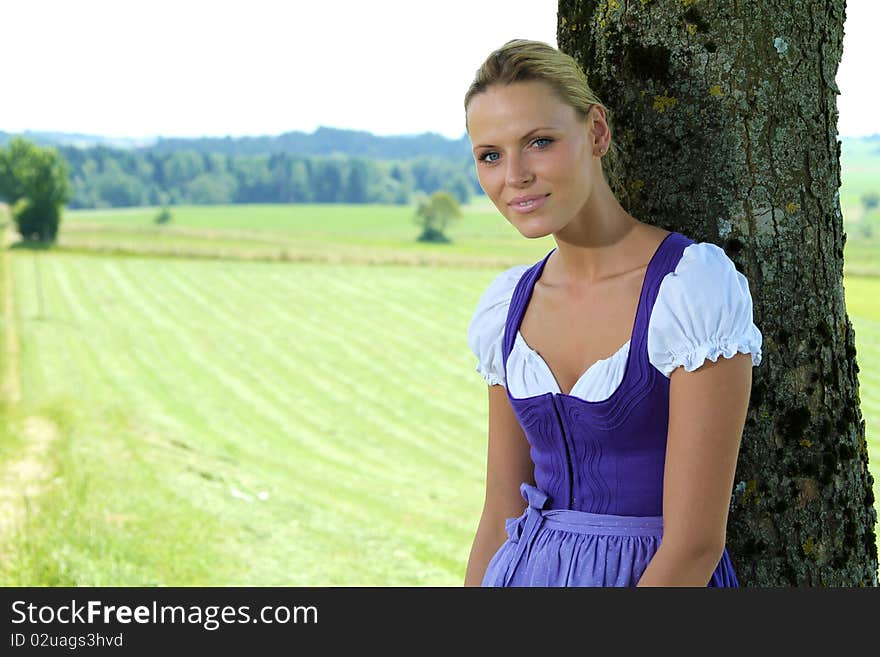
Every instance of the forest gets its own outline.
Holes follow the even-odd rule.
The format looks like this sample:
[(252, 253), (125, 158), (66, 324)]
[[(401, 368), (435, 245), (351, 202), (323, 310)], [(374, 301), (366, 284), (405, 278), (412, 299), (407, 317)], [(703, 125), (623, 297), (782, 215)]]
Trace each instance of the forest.
[[(360, 131), (320, 128), (311, 134), (293, 132), (271, 137), (159, 139), (145, 145), (126, 147), (75, 136), (28, 134), (35, 142), (55, 146), (69, 166), (72, 195), (68, 206), (73, 209), (194, 204), (199, 205), (261, 203), (361, 203), (410, 204), (420, 195), (446, 190), (461, 203), (467, 203), (472, 195), (481, 193), (466, 138), (454, 141), (432, 133), (420, 135), (383, 137)], [(0, 133), (0, 146), (13, 135)]]

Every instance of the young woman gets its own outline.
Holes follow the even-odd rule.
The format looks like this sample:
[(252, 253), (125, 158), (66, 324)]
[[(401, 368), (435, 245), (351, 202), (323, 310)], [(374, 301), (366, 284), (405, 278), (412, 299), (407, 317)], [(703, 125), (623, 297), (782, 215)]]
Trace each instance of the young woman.
[(754, 322), (748, 283), (721, 248), (639, 221), (623, 208), (609, 186), (603, 164), (614, 153), (608, 111), (589, 88), (585, 75), (572, 58), (542, 42), (512, 40), (491, 54), (481, 66), (465, 97), (466, 124), (481, 186), (504, 217), (527, 239), (553, 235), (556, 246), (536, 264), (515, 266), (500, 273), (484, 291), (473, 314), (467, 337), (488, 386), (488, 449), (485, 502), (467, 565), (465, 586), (738, 586), (725, 545), (727, 519), (739, 447), (749, 402), (752, 366), (760, 364), (762, 336)]

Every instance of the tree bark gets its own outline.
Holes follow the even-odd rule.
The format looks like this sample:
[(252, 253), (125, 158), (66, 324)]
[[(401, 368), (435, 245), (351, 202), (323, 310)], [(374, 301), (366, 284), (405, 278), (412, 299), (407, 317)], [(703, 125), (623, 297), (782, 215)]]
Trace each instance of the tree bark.
[(614, 186), (627, 210), (640, 220), (720, 245), (749, 281), (756, 323), (763, 334), (763, 362), (753, 370), (753, 388), (736, 475), (728, 527), (728, 548), (742, 586), (877, 586), (876, 514), (859, 393), (854, 332), (846, 311), (843, 283), (843, 249), (846, 238), (839, 200), (840, 173), (835, 78), (842, 52), (845, 0), (743, 2), (735, 0), (559, 0), (558, 46), (581, 64), (600, 99), (610, 110), (612, 137), (621, 148), (621, 184)]

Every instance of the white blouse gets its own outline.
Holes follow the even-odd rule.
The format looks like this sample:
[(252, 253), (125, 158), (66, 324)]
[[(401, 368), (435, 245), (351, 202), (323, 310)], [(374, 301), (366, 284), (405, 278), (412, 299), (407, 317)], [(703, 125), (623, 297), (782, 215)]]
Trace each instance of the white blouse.
[[(761, 363), (762, 334), (753, 321), (753, 308), (747, 278), (739, 272), (721, 247), (709, 242), (696, 242), (686, 247), (677, 266), (662, 279), (649, 321), (647, 343), (649, 362), (667, 378), (680, 365), (690, 372), (700, 367), (707, 358), (716, 361), (720, 355), (729, 358), (739, 352), (752, 354), (753, 367)], [(488, 285), (477, 304), (467, 332), (468, 343), (477, 359), (476, 371), (491, 385), (507, 385), (511, 396), (520, 398), (561, 391), (549, 367), (539, 354), (529, 346), (518, 331), (507, 365), (509, 380), (505, 382), (502, 343), (508, 309), (514, 289), (522, 275), (532, 265), (516, 265), (502, 272)], [(630, 344), (628, 339), (616, 353), (593, 364), (574, 385), (569, 395), (589, 401), (601, 401), (610, 397), (622, 381)]]

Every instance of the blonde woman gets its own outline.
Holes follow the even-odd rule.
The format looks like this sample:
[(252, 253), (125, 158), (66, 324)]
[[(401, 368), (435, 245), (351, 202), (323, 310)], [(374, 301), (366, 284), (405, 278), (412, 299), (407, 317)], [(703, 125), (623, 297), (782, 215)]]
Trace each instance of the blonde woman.
[(484, 291), (474, 311), (466, 336), (488, 387), (488, 447), (485, 502), (466, 569), (465, 586), (738, 586), (737, 578), (725, 546), (727, 518), (739, 447), (749, 402), (752, 366), (760, 365), (762, 334), (754, 323), (748, 282), (720, 247), (650, 225), (626, 212), (605, 177), (613, 174), (613, 142), (608, 111), (593, 93), (583, 72), (571, 57), (544, 43), (514, 39), (489, 55), (465, 96), (466, 123), (481, 187), (501, 213), (527, 240), (552, 235), (556, 246), (536, 264), (514, 266), (498, 274)]

